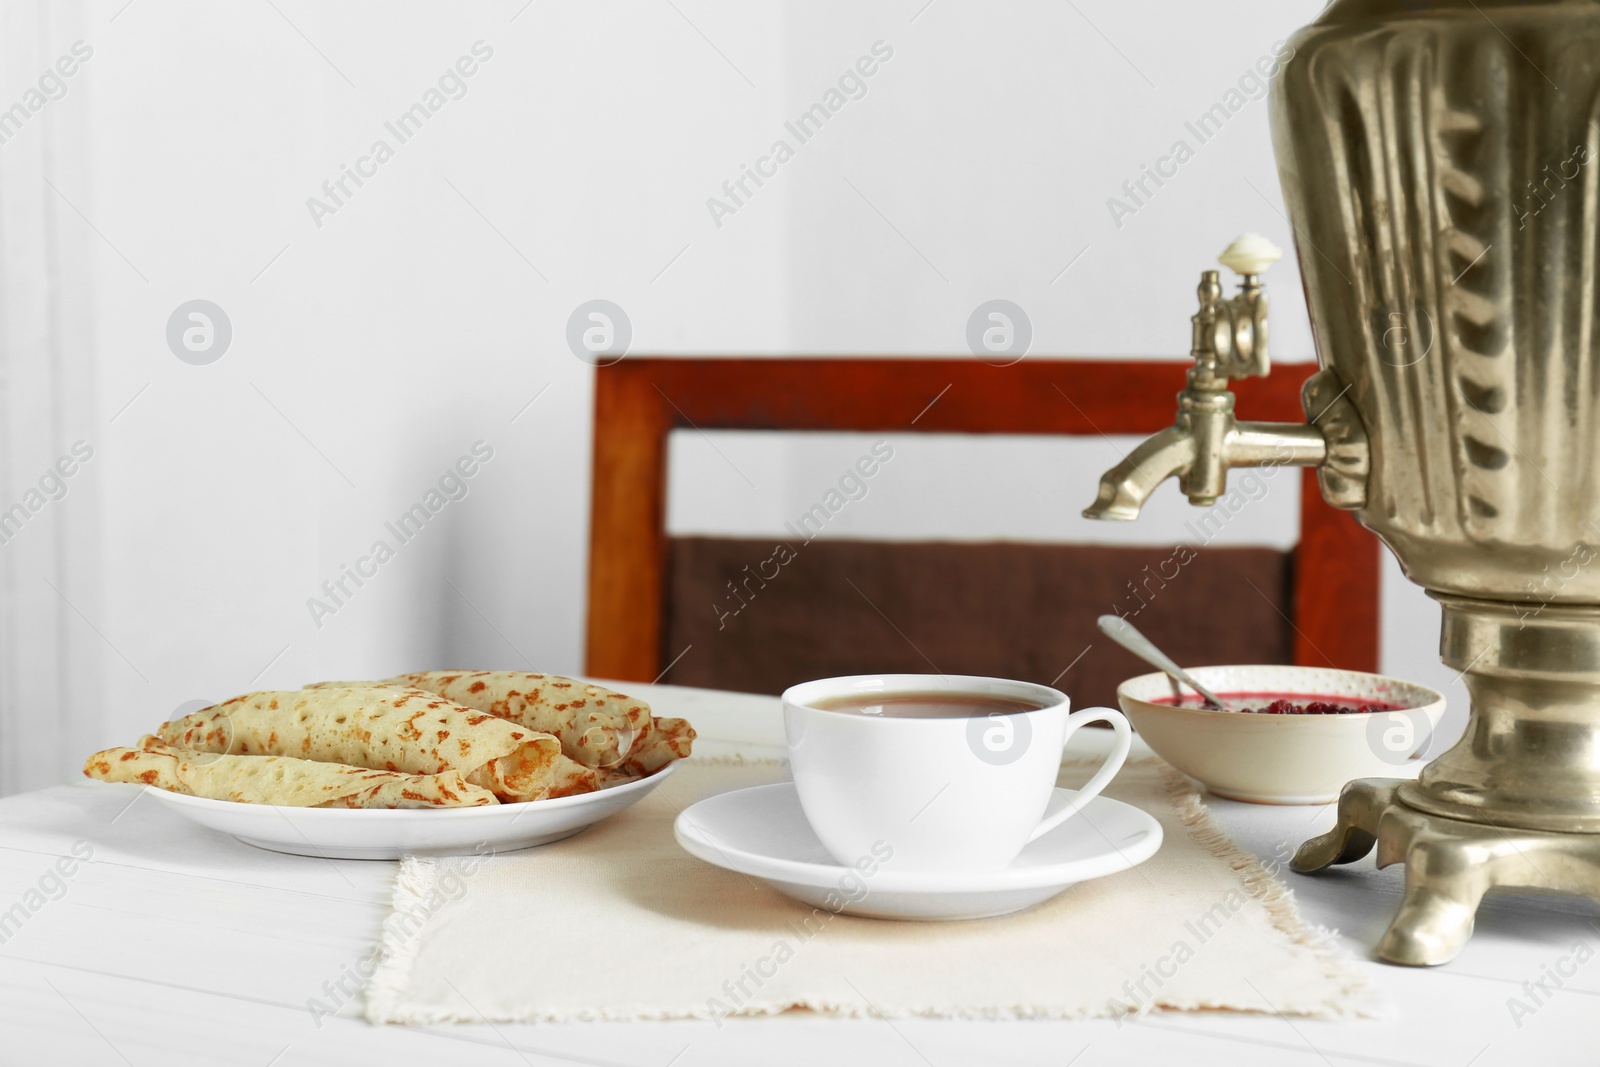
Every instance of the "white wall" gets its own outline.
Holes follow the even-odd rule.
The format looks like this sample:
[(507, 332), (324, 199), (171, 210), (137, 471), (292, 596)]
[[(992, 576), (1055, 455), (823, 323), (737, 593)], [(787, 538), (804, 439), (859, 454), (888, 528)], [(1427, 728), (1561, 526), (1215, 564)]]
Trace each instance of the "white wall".
[[(0, 148), (5, 254), (5, 508), (76, 439), (93, 443), (95, 459), (0, 552), (6, 608), (0, 642), (0, 792), (38, 786), (71, 774), (91, 747), (130, 740), (189, 699), (444, 664), (580, 669), (593, 373), (564, 343), (568, 317), (581, 302), (605, 297), (627, 310), (636, 353), (965, 353), (966, 318), (981, 301), (1003, 296), (1025, 307), (1035, 326), (1034, 354), (1181, 356), (1196, 275), (1237, 232), (1255, 228), (1288, 248), (1261, 102), (1251, 103), (1136, 215), (1114, 226), (1105, 202), (1320, 4), (1314, 0), (1118, 3), (734, 3), (730, 0), (594, 3), (316, 4), (8, 0), (0, 56), (0, 108), (11, 103), (80, 38), (95, 50), (66, 91)], [(306, 602), (366, 549), (480, 439), (495, 451), (456, 501), (318, 627)], [(878, 40), (894, 50), (855, 99), (719, 227), (706, 204)], [(1388, 669), (1436, 679), (1431, 605), (1398, 581), (1385, 594)], [(196, 297), (220, 304), (233, 324), (232, 346), (210, 366), (180, 362), (164, 336), (173, 309)], [(384, 129), (481, 40), (494, 54), (403, 146)], [(1311, 346), (1292, 262), (1272, 271), (1279, 358), (1307, 359)], [(383, 136), (396, 154), (318, 226), (306, 202)], [(981, 459), (944, 454), (917, 475), (927, 482), (981, 476)], [(1016, 455), (1020, 481), (1049, 488), (1051, 452)], [(1046, 521), (1035, 500), (1018, 499), (1017, 523)]]

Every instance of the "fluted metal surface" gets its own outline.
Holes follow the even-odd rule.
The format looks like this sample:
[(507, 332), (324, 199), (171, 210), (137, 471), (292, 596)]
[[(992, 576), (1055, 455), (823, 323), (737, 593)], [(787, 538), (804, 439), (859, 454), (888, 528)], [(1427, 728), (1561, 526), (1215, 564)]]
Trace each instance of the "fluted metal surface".
[(1600, 232), (1600, 7), (1594, 0), (1525, 3), (1340, 0), (1292, 40), (1296, 53), (1274, 88), (1274, 136), (1322, 363), (1336, 372), (1366, 426), (1372, 467), (1360, 520), (1393, 547), (1411, 577), (1435, 592), (1526, 602), (1600, 603), (1600, 566), (1588, 566), (1600, 541), (1600, 375), (1596, 375), (1597, 238)]

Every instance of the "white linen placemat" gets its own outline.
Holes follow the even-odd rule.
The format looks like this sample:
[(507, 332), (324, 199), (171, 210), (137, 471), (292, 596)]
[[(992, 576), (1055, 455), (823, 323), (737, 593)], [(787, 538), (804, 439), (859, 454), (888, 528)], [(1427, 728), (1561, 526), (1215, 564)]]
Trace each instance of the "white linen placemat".
[[(501, 857), (403, 860), (366, 995), (367, 1018), (377, 1023), (507, 1022), (705, 1018), (776, 1013), (801, 1007), (833, 1015), (1080, 1018), (1208, 1008), (1334, 1018), (1374, 1015), (1373, 993), (1324, 931), (1306, 926), (1275, 870), (1288, 851), (1262, 862), (1236, 848), (1212, 821), (1192, 783), (1156, 759), (1130, 763), (1105, 793), (1157, 816), (1166, 836), (1158, 854), (1134, 869), (1078, 885), (1026, 912), (1000, 918), (949, 923), (903, 923), (832, 914), (820, 931), (800, 924), (813, 910), (760, 883), (692, 858), (675, 843), (671, 823), (683, 808), (707, 795), (787, 778), (783, 762), (695, 759), (638, 805), (564, 842)], [(1091, 772), (1089, 765), (1068, 765), (1061, 784), (1077, 785)]]

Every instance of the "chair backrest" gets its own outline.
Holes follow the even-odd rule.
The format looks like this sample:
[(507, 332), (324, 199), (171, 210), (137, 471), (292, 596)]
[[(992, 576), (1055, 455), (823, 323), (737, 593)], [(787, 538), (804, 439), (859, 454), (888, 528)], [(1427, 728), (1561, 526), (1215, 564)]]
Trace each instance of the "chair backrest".
[[(951, 359), (709, 359), (633, 357), (597, 371), (586, 671), (592, 676), (770, 692), (804, 677), (883, 670), (995, 673), (1049, 682), (1060, 677), (1072, 652), (1092, 642), (1092, 618), (1127, 596), (1122, 578), (1145, 574), (1144, 586), (1173, 549), (1080, 545), (895, 545), (819, 540), (801, 549), (793, 577), (762, 591), (768, 611), (743, 613), (735, 627), (710, 607), (731, 569), (770, 557), (773, 545), (703, 538), (669, 539), (665, 528), (667, 435), (675, 428), (810, 431), (1103, 435), (1153, 433), (1172, 423), (1187, 363), (1029, 359), (1005, 368)], [(1378, 654), (1379, 545), (1351, 516), (1324, 503), (1313, 470), (1302, 473), (1299, 543), (1287, 556), (1269, 549), (1204, 548), (1165, 597), (1167, 610), (1137, 619), (1141, 628), (1191, 662), (1283, 662), (1376, 670)], [(1241, 418), (1303, 422), (1298, 392), (1304, 376), (1282, 366), (1272, 376), (1236, 383)], [(1064, 587), (1084, 592), (1077, 616), (1028, 620), (998, 597), (971, 594), (1005, 580), (1018, 589)], [(1115, 679), (1146, 670), (1118, 649), (1076, 670), (1075, 700), (1105, 702)], [(966, 575), (929, 602), (915, 573)], [(842, 610), (843, 575), (863, 602)], [(832, 605), (825, 630), (817, 604)], [(675, 660), (698, 640), (700, 653)], [(1247, 579), (1261, 596), (1240, 591)]]

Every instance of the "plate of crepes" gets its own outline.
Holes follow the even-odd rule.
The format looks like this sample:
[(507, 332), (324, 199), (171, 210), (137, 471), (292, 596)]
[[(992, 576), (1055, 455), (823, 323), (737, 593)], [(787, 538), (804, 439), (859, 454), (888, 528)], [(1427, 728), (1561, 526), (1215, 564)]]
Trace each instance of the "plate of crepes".
[(138, 784), (182, 816), (260, 848), (306, 856), (389, 860), (405, 854), (489, 853), (520, 849), (560, 840), (638, 801), (656, 787), (690, 751), (696, 733), (683, 719), (653, 716), (645, 702), (580, 680), (527, 672), (430, 671), (374, 682), (323, 682), (297, 690), (251, 692), (163, 724), (132, 747), (107, 749), (90, 756), (83, 773), (106, 782)]

